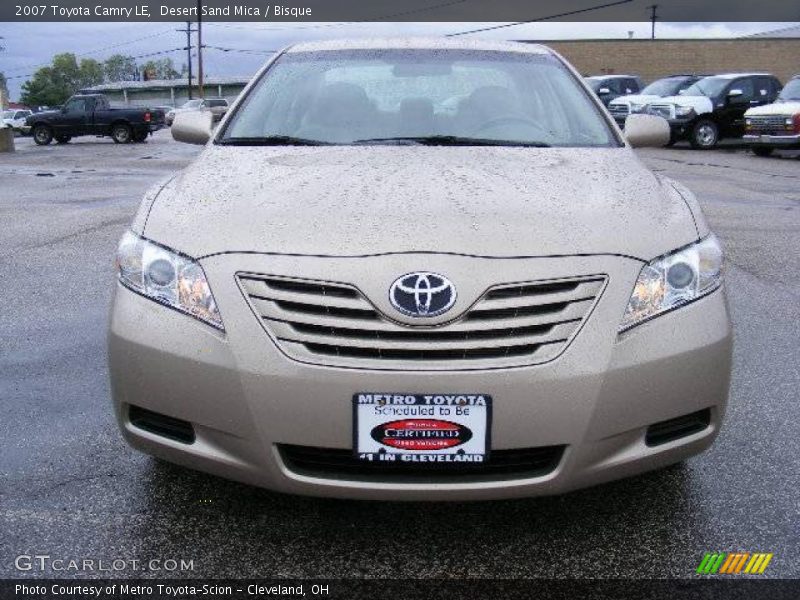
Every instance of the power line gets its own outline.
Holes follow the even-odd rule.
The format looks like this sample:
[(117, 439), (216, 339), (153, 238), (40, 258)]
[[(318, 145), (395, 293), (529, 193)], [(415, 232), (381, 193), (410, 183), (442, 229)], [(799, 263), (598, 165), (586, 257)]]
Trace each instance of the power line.
[[(174, 49), (156, 51), (137, 55), (133, 56), (126, 56), (126, 57), (134, 60), (149, 57), (162, 55), (185, 50), (185, 47), (172, 48)], [(13, 79), (17, 79), (33, 77), (36, 73), (31, 73), (23, 75), (18, 75), (7, 77), (9, 80)], [(51, 63), (47, 63), (48, 65)]]
[(276, 50), (264, 50), (250, 49), (230, 48), (204, 44), (202, 48), (226, 52), (250, 53), (253, 54), (273, 54), (280, 51)]
[(618, 0), (610, 3), (579, 9), (562, 13), (539, 18), (526, 21), (516, 22), (464, 31), (448, 34), (444, 37), (452, 37), (507, 28), (530, 23), (556, 19), (615, 6), (632, 2), (634, 0)]
[[(84, 57), (90, 55), (118, 48), (127, 45), (160, 36), (173, 31), (169, 29), (160, 31), (149, 35), (118, 43), (98, 49), (87, 51), (79, 54), (75, 54), (76, 58)], [(47, 63), (33, 64), (13, 68), (11, 72), (36, 68), (50, 65), (52, 63), (48, 62)]]
[(344, 22), (328, 23), (313, 25), (296, 26), (260, 27), (253, 27), (233, 25), (228, 23), (212, 22), (205, 23), (211, 26), (234, 30), (257, 31), (286, 31), (332, 28), (356, 24), (360, 22)]

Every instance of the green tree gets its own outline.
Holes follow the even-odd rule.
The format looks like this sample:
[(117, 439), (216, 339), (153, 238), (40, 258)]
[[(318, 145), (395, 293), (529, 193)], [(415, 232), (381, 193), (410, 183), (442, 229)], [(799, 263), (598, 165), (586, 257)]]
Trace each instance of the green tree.
[(101, 65), (93, 59), (82, 59), (79, 64), (74, 54), (68, 53), (62, 53), (53, 57), (51, 65), (37, 70), (31, 79), (23, 84), (21, 100), (28, 105), (37, 106), (45, 105), (50, 106), (56, 106), (61, 104), (73, 94), (82, 89), (102, 82), (103, 76)]
[(79, 68), (80, 87), (83, 88), (101, 84), (104, 80), (104, 72), (103, 65), (99, 62), (93, 59), (82, 59)]
[(157, 79), (170, 80), (179, 78), (180, 74), (175, 68), (173, 61), (169, 57), (157, 60), (151, 60), (147, 62), (140, 67), (141, 72), (146, 75), (148, 79)]
[(131, 57), (118, 54), (115, 54), (106, 59), (103, 63), (103, 68), (106, 82), (131, 81), (137, 79), (138, 71), (135, 60)]

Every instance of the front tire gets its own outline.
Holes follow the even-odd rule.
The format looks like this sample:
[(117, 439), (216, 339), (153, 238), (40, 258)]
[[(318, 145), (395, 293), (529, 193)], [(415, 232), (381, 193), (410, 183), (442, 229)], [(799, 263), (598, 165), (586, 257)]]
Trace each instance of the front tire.
[(112, 128), (111, 136), (114, 142), (119, 144), (123, 144), (128, 143), (132, 141), (132, 131), (129, 125), (125, 124), (115, 124)]
[(691, 141), (692, 147), (696, 149), (711, 149), (715, 147), (719, 140), (719, 129), (716, 123), (710, 120), (702, 119), (695, 124), (692, 130)]
[(34, 141), (37, 145), (43, 146), (48, 145), (52, 142), (53, 138), (53, 131), (49, 126), (45, 125), (36, 125), (33, 129), (32, 134)]
[(775, 148), (769, 147), (752, 147), (752, 151), (756, 156), (763, 157), (769, 157), (773, 152)]
[(58, 144), (66, 144), (70, 142), (72, 138), (70, 137), (72, 136), (62, 135), (57, 135), (59, 136), (55, 136), (55, 139)]

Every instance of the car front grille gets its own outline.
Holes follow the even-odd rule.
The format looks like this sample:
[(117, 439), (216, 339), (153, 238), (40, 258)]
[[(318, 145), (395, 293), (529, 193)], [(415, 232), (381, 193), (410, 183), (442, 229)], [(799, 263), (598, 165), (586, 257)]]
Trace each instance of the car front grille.
[(785, 124), (787, 116), (779, 115), (771, 115), (769, 116), (759, 116), (747, 117), (748, 125), (748, 129), (760, 133), (769, 133), (777, 135), (785, 135), (791, 132), (791, 127), (788, 131)]
[(545, 476), (554, 471), (560, 462), (566, 447), (562, 445), (517, 449), (493, 450), (486, 463), (426, 463), (422, 466), (414, 462), (369, 462), (358, 460), (350, 449), (333, 449), (281, 444), (278, 449), (284, 463), (291, 472), (306, 476), (361, 481), (399, 481), (408, 483), (441, 481), (456, 482), (460, 480), (471, 481), (503, 480)]
[(630, 114), (630, 107), (628, 104), (624, 104), (620, 103), (621, 104), (610, 104), (609, 109), (612, 115), (617, 116), (624, 116)]
[(666, 119), (670, 119), (674, 118), (673, 106), (668, 104), (651, 104), (648, 108), (648, 112), (653, 115), (660, 116)]
[(268, 275), (238, 274), (239, 282), (257, 317), (285, 354), (302, 362), (344, 367), (416, 370), (429, 370), (491, 368), (535, 364), (551, 360), (561, 353), (580, 328), (604, 288), (606, 277), (600, 276), (498, 285), (490, 289), (462, 315), (448, 323), (429, 326), (407, 325), (395, 321), (381, 312), (355, 287), (342, 283), (294, 279)]

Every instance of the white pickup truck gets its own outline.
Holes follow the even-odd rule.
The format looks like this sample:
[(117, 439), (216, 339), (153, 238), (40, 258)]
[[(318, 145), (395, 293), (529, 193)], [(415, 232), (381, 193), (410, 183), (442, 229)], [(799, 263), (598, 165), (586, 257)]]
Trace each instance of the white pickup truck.
[(796, 75), (784, 86), (775, 103), (749, 109), (744, 115), (745, 123), (745, 134), (743, 138), (757, 156), (768, 156), (776, 149), (800, 149), (800, 75)]

